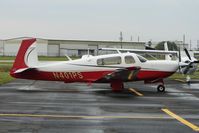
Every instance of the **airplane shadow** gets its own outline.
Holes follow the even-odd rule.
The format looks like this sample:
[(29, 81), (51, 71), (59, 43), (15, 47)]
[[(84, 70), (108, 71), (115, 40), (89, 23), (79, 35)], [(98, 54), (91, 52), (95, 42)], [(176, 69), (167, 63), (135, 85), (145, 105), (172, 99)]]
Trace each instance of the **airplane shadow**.
[(129, 90), (117, 91), (112, 91), (111, 89), (109, 90), (101, 90), (95, 91), (93, 92), (97, 95), (109, 97), (116, 98), (121, 98), (119, 99), (123, 98), (121, 99), (127, 99), (136, 97), (136, 95), (131, 95), (133, 94), (129, 93)]

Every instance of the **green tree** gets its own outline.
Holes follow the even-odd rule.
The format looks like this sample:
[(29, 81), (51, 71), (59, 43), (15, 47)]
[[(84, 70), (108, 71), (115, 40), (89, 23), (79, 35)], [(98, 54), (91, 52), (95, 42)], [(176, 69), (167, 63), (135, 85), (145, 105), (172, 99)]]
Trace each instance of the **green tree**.
[[(178, 51), (179, 48), (177, 46), (175, 42), (173, 42), (167, 41), (169, 51)], [(165, 41), (161, 41), (163, 42), (158, 43), (155, 48), (155, 49), (160, 50), (164, 50), (164, 45)]]

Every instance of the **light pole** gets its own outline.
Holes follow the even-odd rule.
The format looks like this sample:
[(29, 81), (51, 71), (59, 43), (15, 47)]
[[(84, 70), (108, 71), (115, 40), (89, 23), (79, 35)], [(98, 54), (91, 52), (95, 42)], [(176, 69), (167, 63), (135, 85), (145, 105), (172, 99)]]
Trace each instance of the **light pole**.
[(4, 47), (4, 41), (6, 40), (2, 40), (3, 44), (3, 57), (5, 54), (5, 47), (4, 49), (5, 45)]
[(121, 48), (123, 48), (122, 44), (123, 38), (122, 32), (120, 32), (120, 37), (119, 37), (121, 44)]

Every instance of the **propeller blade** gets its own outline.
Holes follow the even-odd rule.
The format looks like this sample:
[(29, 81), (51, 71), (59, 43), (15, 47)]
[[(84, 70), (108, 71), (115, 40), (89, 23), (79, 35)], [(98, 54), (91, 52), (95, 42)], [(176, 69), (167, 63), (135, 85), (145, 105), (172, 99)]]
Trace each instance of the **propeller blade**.
[(187, 68), (184, 70), (183, 74), (187, 74), (188, 70), (189, 72), (189, 67), (185, 67)]
[(182, 74), (183, 74), (182, 68), (183, 67), (179, 66), (179, 73)]
[(181, 55), (180, 46), (179, 49), (179, 56), (178, 54), (179, 62), (178, 61), (179, 69), (179, 73), (183, 74), (181, 64), (180, 66), (181, 62)]
[(184, 47), (185, 52), (191, 62), (191, 58), (189, 53), (187, 49), (185, 48)]
[(193, 62), (190, 62), (189, 64), (185, 69), (183, 74), (187, 74), (187, 73), (189, 70)]
[(181, 62), (181, 52), (179, 48), (179, 62)]
[(193, 62), (195, 63), (199, 63), (199, 60), (195, 61)]

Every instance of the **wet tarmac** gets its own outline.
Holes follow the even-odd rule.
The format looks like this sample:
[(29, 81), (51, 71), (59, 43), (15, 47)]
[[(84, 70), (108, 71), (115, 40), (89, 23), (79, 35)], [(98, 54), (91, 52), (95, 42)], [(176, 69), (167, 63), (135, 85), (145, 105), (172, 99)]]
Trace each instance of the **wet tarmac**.
[(65, 84), (61, 82), (52, 82), (21, 80), (17, 79), (7, 84), (0, 86), (0, 133), (63, 133), (142, 133), (190, 133), (199, 131), (199, 82), (195, 81), (191, 85), (175, 80), (166, 80), (166, 92), (160, 94), (156, 89), (157, 85), (152, 84), (145, 85), (141, 82), (129, 83), (125, 83), (125, 90), (122, 92), (113, 92), (110, 88), (110, 84), (93, 84), (89, 86), (85, 83), (75, 83)]

